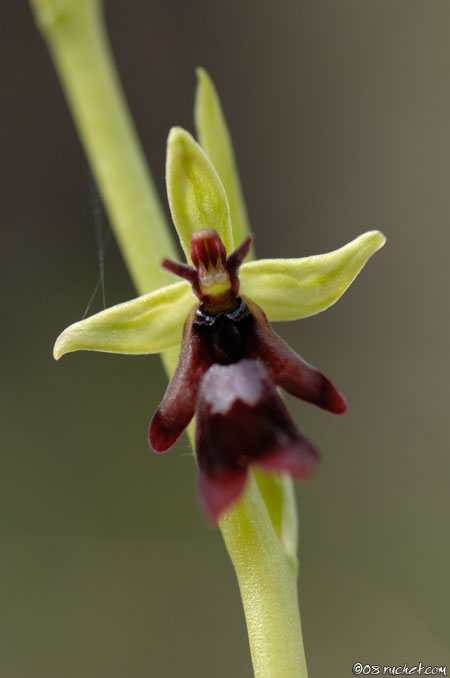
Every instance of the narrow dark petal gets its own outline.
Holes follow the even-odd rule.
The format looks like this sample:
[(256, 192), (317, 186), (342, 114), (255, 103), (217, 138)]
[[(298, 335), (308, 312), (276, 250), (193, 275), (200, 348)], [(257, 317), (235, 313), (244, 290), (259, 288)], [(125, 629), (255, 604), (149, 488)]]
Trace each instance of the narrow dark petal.
[(163, 452), (170, 448), (180, 436), (188, 425), (194, 415), (196, 401), (199, 384), (203, 372), (208, 368), (209, 364), (199, 359), (199, 344), (192, 332), (192, 325), (196, 307), (194, 307), (188, 317), (185, 324), (182, 347), (176, 369), (167, 389), (163, 400), (152, 418), (149, 431), (149, 441), (152, 448), (157, 452)]
[(161, 262), (161, 266), (175, 275), (184, 279), (185, 279), (192, 285), (196, 282), (197, 278), (197, 274), (195, 268), (183, 263), (171, 260), (166, 258)]
[(237, 272), (244, 260), (247, 255), (254, 237), (250, 235), (242, 242), (240, 246), (233, 251), (227, 258), (227, 267), (229, 271)]
[(234, 294), (237, 294), (239, 290), (239, 284), (238, 272), (240, 267), (248, 253), (252, 242), (254, 238), (251, 234), (244, 240), (240, 246), (236, 249), (227, 257), (226, 264), (230, 279), (232, 290)]
[(314, 404), (328, 411), (338, 414), (345, 413), (347, 406), (345, 399), (334, 386), (328, 378), (305, 361), (297, 354), (274, 332), (261, 308), (249, 299), (245, 299), (256, 321), (252, 338), (248, 343), (250, 356), (257, 358), (262, 361), (270, 371), (276, 384), (294, 396)]
[(238, 499), (244, 488), (247, 478), (247, 469), (237, 471), (233, 473), (224, 474), (219, 478), (210, 475), (200, 469), (198, 475), (197, 483), (198, 493), (207, 518), (212, 524), (216, 523), (220, 516), (232, 503)]

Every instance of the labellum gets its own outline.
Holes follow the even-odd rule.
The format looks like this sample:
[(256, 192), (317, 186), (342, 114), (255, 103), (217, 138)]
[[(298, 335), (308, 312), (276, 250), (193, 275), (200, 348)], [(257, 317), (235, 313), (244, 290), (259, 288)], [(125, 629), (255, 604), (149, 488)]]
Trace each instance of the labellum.
[(219, 236), (213, 228), (195, 231), (191, 239), (191, 255), (194, 266), (164, 259), (163, 266), (176, 275), (189, 281), (200, 303), (192, 308), (184, 326), (182, 347), (176, 369), (165, 395), (150, 424), (149, 441), (155, 452), (163, 452), (170, 448), (187, 427), (193, 417), (197, 415), (196, 448), (199, 495), (208, 517), (213, 523), (239, 497), (245, 486), (249, 464), (268, 472), (286, 472), (299, 479), (311, 476), (318, 461), (317, 453), (295, 424), (277, 390), (279, 386), (290, 394), (337, 414), (344, 413), (346, 401), (326, 377), (303, 360), (274, 332), (261, 308), (248, 298), (239, 295), (239, 268), (248, 252), (252, 238), (247, 238), (229, 257)]

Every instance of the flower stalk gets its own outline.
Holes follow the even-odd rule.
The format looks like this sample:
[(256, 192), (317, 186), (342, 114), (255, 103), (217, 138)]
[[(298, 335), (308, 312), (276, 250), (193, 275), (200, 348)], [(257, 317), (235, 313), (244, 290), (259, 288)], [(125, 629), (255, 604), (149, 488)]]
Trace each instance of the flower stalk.
[(37, 24), (46, 41), (78, 131), (115, 234), (134, 284), (141, 294), (172, 281), (170, 277), (159, 265), (162, 257), (177, 255), (161, 205), (122, 91), (105, 30), (101, 0), (30, 0)]
[[(169, 376), (173, 373), (178, 357), (181, 334), (180, 323), (193, 299), (187, 282), (170, 285), (170, 274), (159, 266), (163, 259), (177, 258), (167, 224), (122, 93), (106, 36), (100, 0), (30, 0), (38, 25), (48, 45), (87, 156), (132, 279), (142, 298), (111, 308), (64, 331), (55, 345), (55, 358), (78, 348), (135, 353), (161, 352)], [(292, 481), (285, 473), (274, 476), (250, 469), (245, 495), (218, 521), (238, 579), (246, 617), (255, 678), (307, 678), (297, 594), (297, 516)], [(214, 218), (213, 228), (218, 227), (229, 251), (248, 235), (247, 218), (228, 133), (215, 91), (206, 73), (200, 69), (195, 111), (197, 130), (206, 155), (184, 131), (173, 130), (169, 139), (168, 162), (168, 190), (170, 206), (187, 258), (193, 223)], [(242, 282), (255, 300), (264, 291), (261, 304), (274, 319), (287, 319), (319, 312), (336, 301), (372, 254), (383, 244), (384, 237), (376, 231), (365, 234), (335, 253), (301, 260), (267, 260), (243, 265)], [(193, 443), (192, 426), (188, 432)]]
[[(220, 527), (238, 578), (246, 619), (255, 678), (308, 678), (298, 603), (297, 586), (298, 565), (296, 551), (297, 520), (292, 481), (287, 476), (277, 481), (272, 478), (268, 494), (278, 490), (283, 498), (282, 521), (277, 530), (263, 497), (260, 484), (255, 479), (256, 471), (250, 479), (245, 498), (220, 521)], [(278, 483), (285, 486), (276, 487)]]

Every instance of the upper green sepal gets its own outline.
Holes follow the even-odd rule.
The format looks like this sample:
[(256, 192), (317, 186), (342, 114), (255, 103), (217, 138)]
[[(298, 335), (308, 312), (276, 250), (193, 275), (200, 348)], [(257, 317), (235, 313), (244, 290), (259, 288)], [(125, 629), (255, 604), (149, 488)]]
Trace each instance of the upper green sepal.
[(114, 306), (73, 324), (63, 331), (56, 341), (53, 353), (56, 360), (69, 352), (80, 350), (88, 350), (129, 354), (144, 354), (160, 352), (180, 344), (184, 321), (195, 302), (190, 286), (185, 281), (160, 288), (156, 291)]
[(217, 231), (228, 253), (234, 249), (228, 201), (220, 178), (204, 151), (188, 132), (176, 126), (170, 132), (167, 146), (166, 179), (168, 197), (172, 218), (188, 261), (191, 262), (190, 245), (192, 233), (200, 229), (211, 228)]
[(350, 285), (371, 256), (384, 245), (386, 237), (378, 231), (368, 231), (339, 249), (329, 253), (297, 259), (266, 259), (244, 264), (240, 270), (241, 292), (257, 303), (265, 312), (269, 320), (278, 321), (299, 319), (319, 313), (335, 303)]
[(198, 68), (197, 73), (198, 82), (196, 92), (194, 111), (195, 124), (198, 139), (217, 172), (223, 184), (228, 200), (235, 245), (240, 244), (250, 233), (246, 208), (237, 167), (231, 138), (223, 112), (218, 94), (210, 77), (204, 69)]

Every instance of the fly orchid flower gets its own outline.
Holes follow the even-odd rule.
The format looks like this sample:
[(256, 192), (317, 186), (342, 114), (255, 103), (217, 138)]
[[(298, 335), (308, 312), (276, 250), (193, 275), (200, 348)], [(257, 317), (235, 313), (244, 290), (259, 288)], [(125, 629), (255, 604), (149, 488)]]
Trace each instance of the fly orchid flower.
[(68, 327), (55, 342), (54, 355), (57, 360), (65, 353), (82, 349), (130, 354), (142, 354), (160, 352), (182, 345), (176, 370), (150, 426), (150, 444), (156, 452), (163, 452), (172, 446), (196, 414), (196, 452), (199, 471), (199, 493), (209, 518), (215, 522), (243, 491), (249, 466), (254, 464), (266, 472), (287, 472), (295, 477), (305, 478), (311, 475), (317, 462), (317, 453), (295, 424), (277, 390), (278, 386), (293, 395), (335, 413), (345, 412), (345, 400), (327, 378), (300, 358), (272, 329), (268, 320), (288, 320), (302, 318), (326, 309), (340, 297), (373, 253), (384, 244), (385, 237), (377, 231), (367, 232), (333, 253), (297, 259), (268, 259), (243, 263), (252, 242), (249, 236), (234, 250), (229, 204), (221, 180), (203, 149), (184, 129), (174, 128), (169, 135), (166, 178), (171, 214), (189, 263), (185, 264), (166, 259), (162, 266), (183, 280), (103, 311)]
[(336, 413), (344, 412), (347, 404), (328, 379), (301, 359), (271, 328), (263, 311), (252, 300), (239, 296), (238, 270), (248, 252), (252, 238), (248, 237), (229, 257), (217, 232), (212, 229), (203, 229), (193, 233), (191, 240), (191, 256), (194, 266), (165, 260), (162, 266), (188, 281), (200, 302), (192, 308), (185, 323), (182, 346), (177, 367), (164, 397), (151, 422), (149, 440), (154, 451), (163, 452), (172, 446), (197, 413), (196, 453), (199, 470), (198, 485), (199, 493), (209, 518), (215, 521), (241, 493), (245, 485), (249, 464), (257, 464), (263, 471), (287, 472), (296, 477), (305, 478), (311, 474), (317, 462), (317, 453), (300, 432), (276, 390), (277, 385), (293, 395)]

